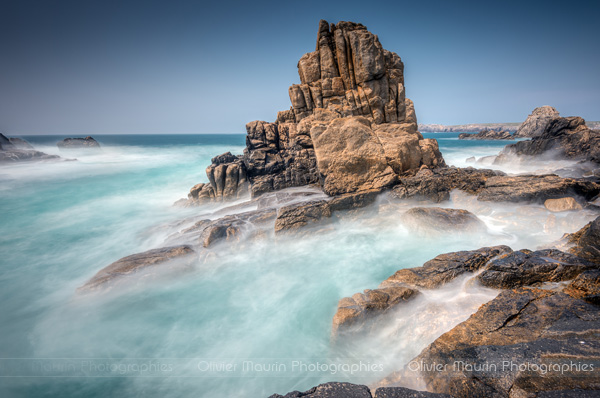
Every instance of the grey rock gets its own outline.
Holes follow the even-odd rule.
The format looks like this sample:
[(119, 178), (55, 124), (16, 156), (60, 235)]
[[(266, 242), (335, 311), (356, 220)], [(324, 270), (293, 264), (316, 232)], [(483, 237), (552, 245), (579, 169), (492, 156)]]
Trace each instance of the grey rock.
[(554, 108), (550, 106), (543, 106), (534, 109), (532, 113), (527, 118), (523, 124), (518, 128), (514, 135), (514, 138), (529, 138), (541, 135), (553, 118), (559, 117), (559, 112)]
[(83, 148), (100, 148), (99, 144), (92, 136), (88, 136), (84, 138), (67, 138), (57, 143), (57, 146), (62, 149)]
[(420, 234), (425, 234), (444, 235), (448, 233), (459, 234), (487, 231), (484, 223), (472, 213), (466, 210), (460, 209), (429, 207), (413, 207), (401, 216), (402, 223), (413, 233)]
[(304, 392), (295, 391), (289, 393), (284, 396), (277, 394), (273, 394), (268, 398), (298, 398), (302, 397), (309, 398), (372, 398), (370, 390), (367, 386), (348, 383), (331, 382), (329, 383), (322, 384)]

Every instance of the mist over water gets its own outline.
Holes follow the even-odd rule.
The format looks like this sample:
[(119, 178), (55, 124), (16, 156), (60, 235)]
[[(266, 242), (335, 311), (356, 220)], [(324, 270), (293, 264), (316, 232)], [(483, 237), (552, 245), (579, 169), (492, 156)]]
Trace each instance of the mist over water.
[[(131, 280), (105, 292), (80, 295), (75, 290), (104, 267), (122, 257), (162, 246), (170, 231), (163, 226), (210, 211), (210, 207), (196, 208), (172, 207), (196, 183), (208, 181), (204, 171), (211, 158), (228, 150), (239, 155), (244, 148), (244, 136), (97, 136), (102, 150), (62, 152), (52, 145), (62, 137), (25, 137), (39, 150), (79, 159), (75, 161), (10, 165), (0, 167), (0, 259), (0, 364), (5, 372), (44, 377), (0, 378), (0, 396), (109, 396), (200, 397), (263, 396), (308, 388), (325, 381), (347, 381), (373, 383), (405, 364), (434, 339), (463, 320), (498, 293), (462, 278), (399, 308), (373, 333), (357, 338), (349, 347), (331, 343), (331, 323), (339, 299), (376, 286), (399, 269), (418, 266), (441, 253), (504, 244), (516, 249), (541, 247), (579, 228), (595, 216), (590, 212), (550, 213), (543, 206), (483, 203), (456, 191), (449, 202), (440, 205), (470, 210), (486, 223), (487, 233), (465, 234), (417, 235), (400, 223), (401, 214), (417, 203), (389, 201), (383, 197), (376, 213), (366, 217), (346, 217), (317, 233), (294, 237), (258, 240), (233, 248), (221, 245), (213, 256), (184, 271)], [(440, 139), (440, 146), (449, 165), (461, 157), (497, 154), (503, 145), (467, 142), (449, 145)], [(306, 363), (368, 362), (382, 365), (375, 371), (357, 372), (292, 368), (292, 361)], [(256, 365), (286, 364), (286, 371), (262, 371), (258, 366), (226, 372), (216, 365), (248, 362)], [(55, 367), (31, 367), (31, 361), (1, 358), (38, 358)], [(127, 365), (153, 365), (146, 373), (127, 369)], [(199, 363), (214, 364), (214, 369), (203, 371)], [(103, 363), (117, 366), (105, 370)], [(76, 362), (75, 368), (63, 367)]]

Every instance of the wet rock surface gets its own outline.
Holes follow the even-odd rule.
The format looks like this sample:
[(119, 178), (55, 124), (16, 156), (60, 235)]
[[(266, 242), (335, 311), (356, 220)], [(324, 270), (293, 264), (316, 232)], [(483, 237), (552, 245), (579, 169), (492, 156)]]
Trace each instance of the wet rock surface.
[(80, 288), (82, 292), (91, 290), (106, 286), (110, 283), (149, 268), (149, 267), (162, 266), (174, 261), (189, 262), (193, 260), (195, 252), (190, 246), (183, 245), (181, 246), (165, 247), (151, 250), (141, 253), (135, 254), (122, 258), (99, 271), (96, 275)]
[[(595, 369), (600, 353), (600, 307), (588, 303), (563, 293), (531, 288), (520, 288), (515, 290), (505, 290), (493, 300), (483, 306), (467, 320), (441, 336), (422, 352), (412, 363), (435, 364), (440, 366), (422, 366), (416, 372), (406, 368), (384, 380), (384, 384), (423, 382), (429, 391), (449, 394), (454, 397), (470, 397), (474, 396), (497, 397), (540, 396), (556, 394), (560, 391), (588, 391), (588, 395), (599, 388), (600, 376)], [(478, 367), (456, 366), (456, 363), (487, 365)], [(540, 371), (540, 366), (546, 366), (547, 372)], [(569, 366), (572, 362), (581, 366)], [(506, 368), (501, 365), (508, 362)], [(529, 365), (523, 369), (520, 365)], [(550, 366), (559, 366), (558, 370)]]
[(567, 244), (571, 246), (568, 250), (571, 253), (600, 265), (600, 216), (594, 220), (586, 225), (580, 230), (572, 234), (567, 234), (563, 239)]
[(553, 249), (548, 249), (532, 252), (526, 249), (502, 255), (490, 261), (483, 272), (476, 277), (485, 286), (495, 288), (506, 289), (539, 284), (546, 282), (558, 282), (572, 279), (584, 271), (595, 267), (592, 263), (574, 255)]
[(407, 211), (401, 218), (403, 224), (412, 232), (417, 234), (426, 235), (430, 234), (437, 235), (450, 233), (461, 234), (486, 231), (486, 227), (484, 223), (472, 213), (466, 210), (449, 208), (427, 207), (414, 207)]
[(348, 383), (331, 382), (319, 385), (307, 391), (303, 392), (296, 391), (288, 393), (284, 396), (277, 394), (273, 394), (268, 398), (298, 398), (302, 397), (311, 398), (372, 398), (370, 390), (367, 386)]
[(421, 289), (433, 289), (450, 282), (466, 273), (474, 273), (487, 264), (489, 260), (499, 255), (513, 251), (507, 246), (496, 246), (470, 251), (461, 251), (442, 254), (427, 262), (421, 267), (401, 269), (380, 284), (377, 289), (368, 290), (340, 300), (337, 311), (333, 318), (332, 329), (333, 336), (361, 331), (367, 326), (376, 327), (376, 325), (367, 325), (375, 317), (381, 315), (397, 306), (417, 297)]

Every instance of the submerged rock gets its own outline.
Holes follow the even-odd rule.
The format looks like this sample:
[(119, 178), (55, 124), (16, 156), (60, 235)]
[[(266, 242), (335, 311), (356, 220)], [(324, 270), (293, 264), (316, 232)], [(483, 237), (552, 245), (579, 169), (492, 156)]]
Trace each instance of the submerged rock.
[(106, 267), (101, 270), (83, 286), (78, 290), (83, 291), (90, 290), (105, 286), (109, 283), (155, 266), (163, 266), (175, 261), (179, 264), (182, 262), (186, 264), (193, 260), (195, 252), (190, 246), (183, 245), (150, 250), (122, 258)]
[(474, 134), (467, 133), (463, 133), (459, 134), (458, 139), (474, 140), (510, 140), (514, 137), (507, 131), (483, 130), (478, 133)]
[(544, 203), (544, 207), (549, 210), (553, 212), (559, 212), (577, 210), (581, 210), (582, 206), (572, 197), (564, 197), (566, 198), (551, 199), (547, 199)]
[(529, 138), (541, 135), (546, 129), (548, 125), (554, 118), (559, 117), (559, 114), (554, 107), (548, 106), (543, 106), (534, 109), (532, 113), (527, 118), (523, 124), (518, 128), (514, 135), (514, 138)]
[(479, 218), (469, 211), (461, 209), (442, 208), (432, 207), (416, 207), (412, 208), (402, 215), (401, 219), (404, 225), (412, 232), (419, 234), (441, 234), (452, 233), (456, 234), (486, 231), (486, 226)]
[(67, 148), (100, 148), (99, 143), (95, 139), (90, 136), (83, 138), (67, 138), (57, 143), (57, 146), (62, 149)]

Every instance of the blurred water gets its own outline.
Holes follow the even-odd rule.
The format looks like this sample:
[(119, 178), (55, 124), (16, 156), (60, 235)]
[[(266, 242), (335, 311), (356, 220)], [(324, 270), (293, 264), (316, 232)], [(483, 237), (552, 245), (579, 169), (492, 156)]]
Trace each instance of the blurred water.
[[(458, 282), (446, 291), (427, 296), (410, 308), (393, 316), (377, 336), (366, 337), (350, 347), (338, 348), (330, 342), (331, 321), (340, 298), (374, 287), (400, 268), (418, 266), (440, 253), (498, 244), (535, 248), (585, 224), (592, 216), (585, 213), (553, 216), (540, 206), (488, 205), (459, 194), (443, 205), (470, 209), (488, 224), (489, 234), (429, 237), (415, 236), (398, 222), (408, 203), (367, 220), (344, 220), (327, 232), (302, 238), (260, 241), (239, 251), (224, 251), (211, 261), (197, 264), (192, 271), (101, 294), (79, 296), (74, 291), (100, 269), (123, 256), (161, 246), (163, 237), (154, 227), (204, 211), (174, 207), (171, 203), (185, 196), (193, 184), (206, 181), (205, 169), (212, 157), (228, 150), (240, 154), (244, 145), (243, 135), (143, 136), (104, 136), (95, 137), (103, 147), (98, 151), (60, 152), (53, 144), (63, 137), (25, 137), (39, 150), (79, 159), (71, 162), (2, 165), (0, 171), (0, 375), (21, 377), (0, 377), (0, 397), (88, 396), (203, 397), (260, 396), (306, 389), (321, 382), (350, 380), (370, 384), (404, 363), (447, 329), (464, 319), (497, 293)], [(382, 368), (357, 374), (347, 371), (292, 369), (293, 361), (336, 363), (337, 358), (381, 364)], [(439, 140), (443, 154), (472, 153), (476, 156), (499, 150), (498, 145), (468, 141)], [(244, 361), (265, 366), (269, 363), (286, 364), (286, 370), (278, 372), (240, 368)], [(201, 364), (239, 364), (235, 371), (205, 370)], [(551, 216), (553, 228), (545, 228)]]

